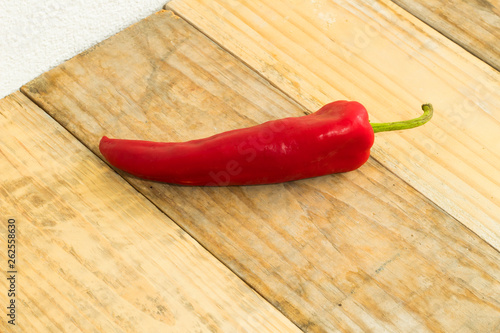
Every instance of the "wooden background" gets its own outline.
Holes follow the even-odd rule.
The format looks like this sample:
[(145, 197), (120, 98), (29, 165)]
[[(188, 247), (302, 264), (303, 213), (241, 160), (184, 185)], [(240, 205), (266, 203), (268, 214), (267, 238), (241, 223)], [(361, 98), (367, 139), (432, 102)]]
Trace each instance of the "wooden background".
[[(166, 8), (46, 73), (0, 101), (2, 210), (0, 266), (7, 271), (7, 219), (16, 219), (16, 326), (9, 324), (5, 314), (0, 322), (1, 331), (38, 332), (425, 332), (500, 332), (500, 123), (500, 86), (498, 42), (500, 29), (499, 2), (434, 1), (422, 2), (398, 1), (287, 1), (173, 0)], [(97, 148), (101, 136), (162, 141), (189, 140), (282, 117), (304, 115), (337, 98), (357, 100), (366, 106), (373, 121), (393, 121), (417, 117), (421, 103), (432, 102), (436, 113), (431, 123), (415, 130), (377, 134), (370, 161), (354, 172), (267, 186), (209, 188), (176, 186), (140, 180), (105, 165)], [(0, 279), (0, 304), (8, 306), (8, 280)]]

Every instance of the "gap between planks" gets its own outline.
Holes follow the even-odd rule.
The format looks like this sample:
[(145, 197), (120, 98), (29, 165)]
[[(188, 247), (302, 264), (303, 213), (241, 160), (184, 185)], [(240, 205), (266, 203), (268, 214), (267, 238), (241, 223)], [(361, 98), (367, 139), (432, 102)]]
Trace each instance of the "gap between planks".
[[(447, 6), (445, 10), (434, 11), (433, 8), (440, 5), (439, 0), (426, 1), (390, 0), (394, 3), (434, 30), (462, 48), (475, 57), (484, 62), (496, 70), (500, 70), (500, 58), (498, 54), (498, 45), (491, 45), (496, 43), (495, 37), (499, 38), (500, 30), (500, 12), (496, 14), (495, 9), (500, 9), (500, 3), (488, 0), (473, 2), (469, 0), (470, 7), (466, 8), (467, 1), (463, 0), (455, 0), (454, 6)], [(462, 17), (464, 12), (468, 13), (468, 18), (472, 20), (472, 26), (463, 26), (456, 24)], [(483, 11), (488, 7), (490, 16), (487, 24), (482, 17)], [(496, 27), (491, 23), (492, 17), (496, 18)], [(442, 19), (444, 14), (446, 14), (446, 18)]]

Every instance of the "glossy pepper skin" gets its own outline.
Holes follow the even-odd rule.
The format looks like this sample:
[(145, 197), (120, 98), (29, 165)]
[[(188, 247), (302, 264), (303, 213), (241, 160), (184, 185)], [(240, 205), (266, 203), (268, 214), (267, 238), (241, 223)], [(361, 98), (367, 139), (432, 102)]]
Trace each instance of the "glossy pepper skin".
[(157, 181), (182, 185), (214, 186), (272, 184), (355, 170), (368, 160), (374, 140), (374, 130), (369, 121), (367, 111), (359, 102), (337, 101), (326, 105), (312, 114), (275, 120), (251, 127), (228, 131), (205, 138), (184, 142), (158, 142), (102, 138), (99, 147), (102, 154), (110, 164), (137, 177)]

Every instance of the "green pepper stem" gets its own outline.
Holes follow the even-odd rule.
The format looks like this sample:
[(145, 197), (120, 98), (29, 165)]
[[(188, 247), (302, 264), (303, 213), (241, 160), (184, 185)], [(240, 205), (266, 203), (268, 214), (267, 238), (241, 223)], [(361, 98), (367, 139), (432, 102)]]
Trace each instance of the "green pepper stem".
[(373, 129), (374, 133), (389, 131), (402, 130), (413, 128), (423, 125), (431, 119), (433, 115), (433, 108), (431, 104), (423, 104), (421, 109), (425, 112), (419, 117), (414, 119), (404, 121), (383, 123), (372, 123), (371, 125)]

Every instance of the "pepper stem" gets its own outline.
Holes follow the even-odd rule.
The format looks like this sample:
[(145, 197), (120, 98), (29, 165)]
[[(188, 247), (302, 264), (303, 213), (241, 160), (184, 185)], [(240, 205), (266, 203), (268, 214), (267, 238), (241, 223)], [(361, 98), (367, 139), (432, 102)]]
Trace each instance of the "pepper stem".
[(413, 128), (423, 125), (431, 119), (433, 115), (433, 108), (431, 104), (423, 104), (421, 109), (425, 112), (420, 117), (413, 119), (404, 121), (383, 123), (372, 123), (371, 125), (373, 129), (374, 133), (389, 131), (402, 130)]

